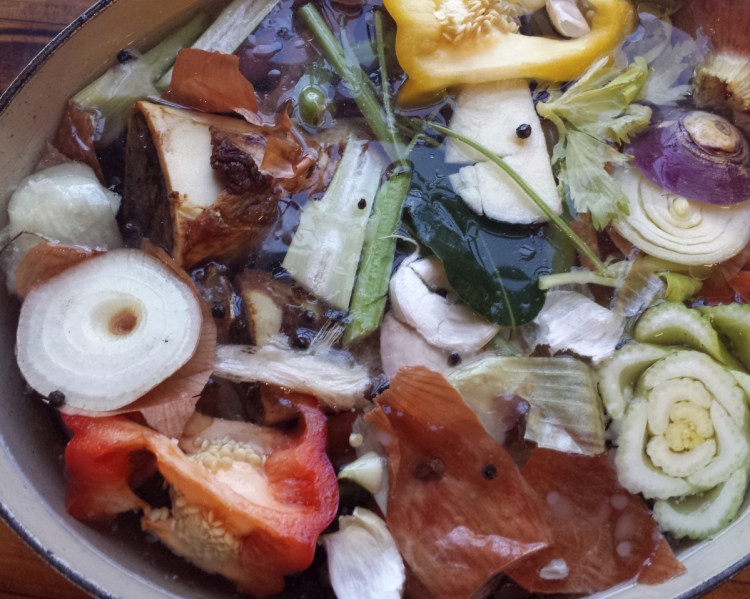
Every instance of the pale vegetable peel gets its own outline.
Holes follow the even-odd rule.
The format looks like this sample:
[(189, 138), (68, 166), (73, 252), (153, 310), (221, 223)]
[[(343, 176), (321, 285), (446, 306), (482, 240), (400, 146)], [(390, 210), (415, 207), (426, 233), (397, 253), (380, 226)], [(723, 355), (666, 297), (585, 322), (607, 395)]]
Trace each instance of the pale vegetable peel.
[(34, 288), (24, 302), (19, 320), (16, 354), (21, 372), (32, 387), (46, 397), (56, 390), (64, 394), (66, 405), (87, 410), (106, 411), (120, 408), (134, 401), (163, 381), (187, 362), (194, 353), (200, 337), (202, 318), (200, 304), (192, 289), (173, 274), (169, 267), (157, 258), (138, 250), (122, 250), (109, 251), (89, 259)]
[(321, 536), (328, 558), (328, 569), (332, 585), (338, 598), (377, 599), (397, 599), (401, 597), (405, 581), (405, 568), (402, 558), (385, 522), (371, 511), (357, 506), (351, 516), (340, 516), (339, 521), (339, 532)]
[(354, 363), (339, 363), (311, 352), (296, 351), (279, 345), (270, 344), (262, 347), (235, 345), (218, 345), (214, 375), (236, 382), (263, 382), (288, 388), (294, 391), (310, 394), (334, 410), (345, 410), (363, 406), (365, 401), (364, 397), (370, 386), (370, 378), (366, 369), (361, 365)]
[(593, 372), (585, 363), (568, 358), (537, 358), (485, 357), (464, 365), (449, 374), (448, 379), (476, 414), (486, 431), (499, 443), (506, 442), (504, 424), (498, 416), (507, 397), (517, 395), (528, 401), (532, 410), (526, 425), (526, 438), (544, 447), (576, 454), (596, 455), (605, 451), (604, 425), (601, 403), (595, 387)]
[(101, 249), (112, 249), (121, 247), (123, 242), (115, 218), (120, 205), (120, 197), (101, 185), (91, 167), (76, 163), (65, 163), (42, 170), (24, 179), (12, 196), (8, 205), (9, 225), (4, 231), (10, 239), (16, 238), (12, 245), (12, 252), (5, 260), (4, 266), (8, 275), (8, 284), (11, 289), (15, 289), (13, 279), (16, 268), (30, 248), (46, 240)]

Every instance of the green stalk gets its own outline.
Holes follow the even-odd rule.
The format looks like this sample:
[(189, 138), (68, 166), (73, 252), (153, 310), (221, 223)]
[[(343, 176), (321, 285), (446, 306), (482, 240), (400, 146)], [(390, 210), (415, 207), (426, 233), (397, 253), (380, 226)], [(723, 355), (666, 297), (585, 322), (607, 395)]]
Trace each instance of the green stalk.
[[(194, 43), (192, 48), (215, 52), (220, 52), (229, 54), (234, 53), (244, 41), (261, 23), (280, 0), (236, 0), (223, 9), (217, 18)], [(158, 89), (163, 90), (169, 86), (172, 74), (172, 68), (156, 84)]]
[(72, 102), (91, 115), (95, 122), (95, 127), (99, 134), (97, 145), (105, 146), (114, 141), (124, 129), (130, 109), (139, 98), (159, 95), (153, 84), (174, 62), (180, 50), (192, 44), (210, 23), (210, 17), (204, 13), (200, 13), (187, 24), (137, 59), (113, 67), (73, 97)]
[(397, 240), (396, 235), (400, 222), (404, 202), (411, 186), (412, 172), (408, 167), (392, 175), (382, 184), (376, 196), (372, 215), (368, 225), (368, 233), (363, 250), (360, 267), (353, 294), (350, 312), (352, 319), (348, 326), (344, 335), (344, 343), (348, 344), (375, 331), (380, 325), (384, 313)]
[[(349, 88), (357, 105), (378, 139), (385, 144), (386, 151), (392, 160), (400, 160), (403, 153), (402, 144), (394, 128), (390, 127), (387, 118), (379, 101), (370, 86), (370, 81), (359, 65), (352, 65), (348, 59), (343, 48), (316, 7), (311, 4), (307, 4), (300, 9), (299, 13), (310, 28), (318, 43), (326, 59)], [(389, 142), (392, 146), (388, 149)]]
[(395, 128), (395, 119), (392, 111), (387, 67), (385, 51), (382, 12), (379, 10), (375, 10), (374, 17), (377, 53), (380, 72), (383, 101), (383, 107), (385, 112), (387, 124), (392, 133)]
[(607, 268), (592, 249), (576, 234), (568, 224), (547, 205), (544, 201), (525, 181), (520, 175), (501, 158), (483, 145), (467, 137), (437, 123), (423, 121), (424, 125), (446, 135), (454, 138), (480, 153), (504, 171), (530, 198), (550, 221), (555, 226), (594, 264), (597, 273), (604, 277), (608, 277)]

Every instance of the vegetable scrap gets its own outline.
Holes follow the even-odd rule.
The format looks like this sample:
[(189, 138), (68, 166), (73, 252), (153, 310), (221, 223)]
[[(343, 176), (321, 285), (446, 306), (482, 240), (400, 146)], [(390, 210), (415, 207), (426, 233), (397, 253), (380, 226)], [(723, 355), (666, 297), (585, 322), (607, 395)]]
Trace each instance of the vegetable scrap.
[[(66, 424), (67, 510), (83, 521), (127, 522), (125, 512), (136, 512), (142, 530), (204, 572), (218, 573), (252, 596), (428, 597), (598, 593), (619, 585), (660, 585), (683, 573), (684, 548), (713, 539), (740, 516), (750, 473), (750, 183), (744, 82), (748, 9), (711, 0), (657, 3), (639, 14), (627, 0), (465, 0), (364, 2), (233, 0), (213, 19), (201, 13), (152, 48), (125, 48), (115, 66), (70, 99), (53, 141), (37, 167), (11, 191), (1, 253), (8, 288), (22, 300), (16, 340), (17, 367), (37, 400)], [(197, 589), (216, 582), (190, 570)]]

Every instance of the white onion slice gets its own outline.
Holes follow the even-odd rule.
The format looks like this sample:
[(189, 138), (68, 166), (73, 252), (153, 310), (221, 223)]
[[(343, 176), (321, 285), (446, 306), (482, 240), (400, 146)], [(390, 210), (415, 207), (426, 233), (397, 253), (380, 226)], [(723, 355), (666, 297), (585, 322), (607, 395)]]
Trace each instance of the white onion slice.
[(172, 374), (191, 358), (199, 339), (202, 319), (199, 301), (186, 283), (179, 280), (167, 266), (157, 258), (139, 250), (121, 249), (96, 256), (35, 287), (28, 295), (22, 307), (17, 334), (17, 358), (22, 374), (35, 390), (46, 396), (55, 391), (63, 392), (67, 406), (97, 411), (118, 409), (134, 401)]

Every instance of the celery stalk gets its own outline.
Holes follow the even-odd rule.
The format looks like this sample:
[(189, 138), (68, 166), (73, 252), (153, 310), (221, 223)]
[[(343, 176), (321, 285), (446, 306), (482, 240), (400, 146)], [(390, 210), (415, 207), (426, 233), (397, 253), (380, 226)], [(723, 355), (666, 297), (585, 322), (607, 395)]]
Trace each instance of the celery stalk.
[(98, 79), (73, 96), (72, 102), (91, 115), (94, 120), (97, 133), (97, 145), (103, 147), (114, 141), (124, 129), (130, 109), (138, 99), (149, 96), (159, 96), (153, 84), (174, 62), (180, 50), (194, 42), (210, 22), (210, 16), (200, 12), (186, 25), (165, 39), (139, 58), (112, 67)]
[[(195, 42), (192, 47), (198, 49), (214, 52), (220, 52), (229, 54), (234, 53), (243, 42), (261, 23), (280, 0), (235, 0), (223, 10), (214, 22)], [(163, 90), (169, 86), (172, 74), (172, 68), (156, 84), (158, 89)]]
[(368, 145), (366, 141), (350, 139), (331, 183), (321, 200), (308, 202), (303, 209), (299, 225), (282, 265), (300, 285), (335, 308), (344, 311), (348, 310), (360, 257), (365, 239), (365, 231), (384, 166), (380, 157)]

